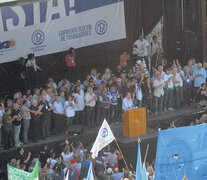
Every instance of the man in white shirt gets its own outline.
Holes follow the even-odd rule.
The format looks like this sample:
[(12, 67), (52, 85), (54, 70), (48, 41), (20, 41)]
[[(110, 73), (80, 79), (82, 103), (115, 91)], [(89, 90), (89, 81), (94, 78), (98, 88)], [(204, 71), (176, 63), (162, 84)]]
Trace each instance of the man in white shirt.
[(64, 108), (61, 102), (60, 103), (60, 99), (61, 98), (57, 97), (53, 104), (54, 110), (53, 109), (54, 117), (54, 129), (56, 134), (61, 133), (64, 129)]
[(147, 66), (147, 70), (149, 68), (149, 64), (147, 56), (148, 56), (148, 51), (149, 45), (146, 39), (144, 39), (144, 37), (141, 33), (139, 36), (139, 39), (135, 41), (133, 47), (134, 49), (134, 53), (136, 53), (138, 57), (138, 59), (141, 59), (143, 61), (144, 60)]
[(166, 87), (165, 91), (164, 106), (164, 111), (171, 110), (173, 110), (172, 106), (172, 102), (174, 90), (173, 81), (172, 82), (173, 76), (171, 73), (169, 68), (167, 69), (166, 70), (166, 74), (164, 76), (165, 87)]
[(174, 68), (173, 71), (173, 82), (175, 89), (176, 106), (177, 110), (180, 106), (181, 100), (180, 96), (181, 92), (181, 89), (180, 84), (182, 80), (180, 74), (176, 72), (178, 71), (177, 68)]
[(79, 84), (77, 87), (76, 85), (74, 89), (74, 93), (73, 95), (75, 99), (76, 115), (76, 122), (79, 124), (83, 124), (82, 119), (84, 113), (83, 109), (84, 111), (85, 105), (84, 96), (84, 92), (81, 88)]
[(155, 109), (154, 107), (155, 111), (155, 114), (158, 114), (158, 109), (160, 113), (162, 111), (163, 101), (164, 92), (165, 84), (160, 73), (158, 73), (157, 77), (154, 81), (153, 85), (154, 91), (154, 101), (155, 99), (154, 103)]
[(158, 73), (162, 74), (161, 75), (162, 81), (164, 79), (165, 73), (163, 70), (163, 66), (162, 65), (158, 65)]
[(131, 94), (132, 93), (128, 92), (127, 91), (126, 96), (123, 100), (122, 104), (122, 108), (124, 111), (125, 112), (131, 110), (136, 109), (136, 108), (133, 103), (132, 101)]
[(84, 97), (85, 101), (86, 109), (87, 125), (89, 129), (91, 127), (94, 126), (95, 109), (95, 107), (97, 98), (98, 97), (94, 94), (93, 89), (92, 87), (88, 87), (87, 91), (85, 95), (85, 99)]

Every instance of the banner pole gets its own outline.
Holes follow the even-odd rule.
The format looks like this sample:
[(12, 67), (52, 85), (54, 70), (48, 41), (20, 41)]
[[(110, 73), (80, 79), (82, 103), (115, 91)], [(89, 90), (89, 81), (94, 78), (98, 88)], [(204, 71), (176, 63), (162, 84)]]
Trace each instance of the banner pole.
[(143, 163), (147, 162), (146, 161), (147, 156), (148, 154), (149, 144), (147, 144), (146, 152), (145, 153), (144, 162)]
[(94, 169), (92, 160), (91, 159), (92, 169), (94, 177), (95, 180), (97, 180)]
[(115, 140), (116, 144), (120, 152), (120, 153), (123, 158), (126, 168), (129, 170), (129, 168), (124, 157), (119, 145), (116, 139)]

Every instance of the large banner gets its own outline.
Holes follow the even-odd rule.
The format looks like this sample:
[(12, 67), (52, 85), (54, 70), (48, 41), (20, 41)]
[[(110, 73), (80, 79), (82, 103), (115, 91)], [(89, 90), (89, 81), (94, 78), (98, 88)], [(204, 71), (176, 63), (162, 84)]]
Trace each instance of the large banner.
[(158, 137), (157, 152), (156, 156), (155, 175), (155, 180), (182, 180), (185, 173), (188, 180), (207, 180), (207, 143), (206, 139), (207, 135), (207, 124), (202, 124), (202, 125), (182, 127), (166, 130), (160, 131)]
[(32, 52), (37, 56), (68, 50), (71, 47), (77, 48), (91, 45), (116, 40), (126, 38), (124, 10), (124, 4), (123, 0), (49, 0), (47, 1), (15, 7), (5, 8), (0, 9), (0, 63), (16, 60), (18, 57), (25, 56)]

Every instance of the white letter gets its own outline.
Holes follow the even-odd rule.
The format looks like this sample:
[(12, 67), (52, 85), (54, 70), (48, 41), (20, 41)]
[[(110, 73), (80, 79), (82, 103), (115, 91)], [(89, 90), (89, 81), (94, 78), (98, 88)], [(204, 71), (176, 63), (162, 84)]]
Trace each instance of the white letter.
[(1, 14), (1, 9), (0, 12), (0, 33), (4, 32), (3, 23), (2, 15)]
[(8, 31), (14, 30), (25, 27), (26, 19), (24, 9), (23, 11), (22, 7), (18, 6), (19, 7), (11, 7), (12, 10), (17, 14), (19, 21), (18, 25), (14, 25), (13, 22), (13, 18), (8, 19), (6, 20), (6, 24)]
[[(69, 9), (75, 7), (75, 3), (74, 0), (70, 0), (69, 3), (70, 3), (69, 6), (70, 6)], [(75, 15), (75, 8), (74, 10), (70, 10), (69, 15)]]
[(40, 22), (40, 4), (38, 3), (34, 3), (33, 6), (33, 10), (34, 16), (33, 14), (34, 20), (34, 25), (41, 23)]
[(66, 16), (65, 12), (64, 14), (65, 11), (64, 0), (57, 0), (58, 6), (53, 7), (53, 0), (49, 0), (47, 6), (47, 21), (51, 21), (52, 20), (52, 16), (55, 14), (59, 14), (59, 18), (67, 17)]

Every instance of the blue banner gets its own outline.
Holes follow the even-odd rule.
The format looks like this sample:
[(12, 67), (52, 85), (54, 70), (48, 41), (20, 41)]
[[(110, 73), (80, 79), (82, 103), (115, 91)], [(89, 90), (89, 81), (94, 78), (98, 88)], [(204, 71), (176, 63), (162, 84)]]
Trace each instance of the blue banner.
[(171, 129), (160, 131), (158, 137), (157, 152), (156, 156), (155, 175), (155, 180), (182, 180), (184, 176), (185, 171), (187, 179), (192, 180), (207, 180), (207, 139), (206, 141), (207, 135), (207, 124), (202, 124), (202, 125), (182, 127)]

